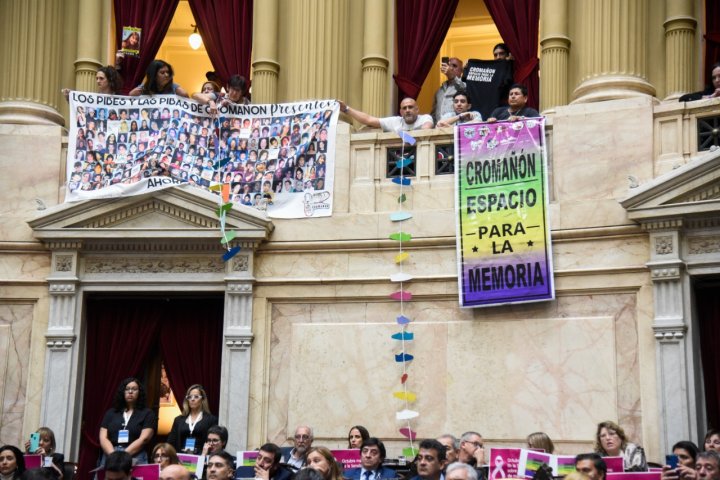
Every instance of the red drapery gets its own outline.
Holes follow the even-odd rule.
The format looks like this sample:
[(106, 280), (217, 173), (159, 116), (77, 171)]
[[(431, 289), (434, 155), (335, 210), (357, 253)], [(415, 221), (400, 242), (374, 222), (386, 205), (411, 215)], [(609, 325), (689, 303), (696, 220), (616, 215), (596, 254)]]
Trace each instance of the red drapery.
[(205, 387), (212, 411), (217, 414), (219, 399), (220, 364), (222, 348), (223, 298), (205, 299), (119, 299), (107, 298), (89, 299), (86, 306), (87, 336), (85, 382), (78, 478), (88, 478), (89, 471), (95, 468), (99, 455), (98, 433), (104, 414), (111, 405), (118, 385), (122, 379), (132, 376), (141, 377), (152, 349), (159, 345), (171, 386), (180, 405), (187, 386), (199, 382)]
[(701, 357), (704, 383), (708, 428), (720, 429), (720, 356), (717, 352), (717, 346), (720, 342), (720, 304), (719, 285), (698, 286), (695, 290), (697, 311), (699, 322)]
[(515, 82), (525, 85), (528, 89), (528, 106), (539, 109), (539, 60), (537, 56), (538, 46), (540, 0), (485, 0), (485, 3), (502, 38), (509, 48), (515, 60), (514, 78)]
[(122, 93), (126, 94), (142, 82), (146, 69), (157, 53), (170, 25), (179, 0), (155, 0), (151, 2), (143, 0), (114, 0), (115, 27), (117, 48), (121, 49), (123, 27), (136, 27), (141, 28), (140, 56), (138, 58), (127, 56), (123, 59), (121, 73), (124, 83)]
[(171, 387), (180, 405), (187, 388), (194, 384), (201, 384), (205, 388), (211, 411), (217, 415), (219, 407), (220, 367), (221, 363), (223, 316), (223, 302), (220, 298), (203, 301), (201, 311), (196, 300), (173, 300), (170, 315), (172, 316), (170, 329), (163, 327), (160, 337), (161, 353)]
[(239, 74), (250, 80), (250, 64), (252, 48), (252, 30), (253, 0), (190, 0), (189, 4), (210, 59), (217, 74), (225, 84), (233, 74)]
[(459, 0), (396, 0), (397, 49), (398, 55), (397, 69), (394, 78), (399, 90), (398, 101), (406, 97), (417, 98), (426, 77), (432, 67), (452, 21)]
[(705, 3), (706, 12), (705, 17), (706, 22), (705, 37), (706, 42), (705, 57), (705, 64), (703, 82), (712, 85), (711, 76), (712, 65), (716, 63), (720, 62), (720, 2), (708, 0)]

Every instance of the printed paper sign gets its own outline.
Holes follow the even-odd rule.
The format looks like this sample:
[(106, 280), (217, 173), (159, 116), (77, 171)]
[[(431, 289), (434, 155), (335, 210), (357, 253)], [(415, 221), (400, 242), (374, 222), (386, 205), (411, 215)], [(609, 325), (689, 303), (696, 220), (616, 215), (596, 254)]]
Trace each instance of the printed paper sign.
[(521, 452), (520, 448), (489, 448), (489, 476), (490, 480), (494, 480), (508, 478), (518, 478), (518, 470)]

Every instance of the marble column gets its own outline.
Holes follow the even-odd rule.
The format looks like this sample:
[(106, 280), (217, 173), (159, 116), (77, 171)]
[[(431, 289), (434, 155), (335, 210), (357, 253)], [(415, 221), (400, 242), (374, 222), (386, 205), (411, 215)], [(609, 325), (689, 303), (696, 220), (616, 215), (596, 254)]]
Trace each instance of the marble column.
[(580, 74), (581, 82), (574, 92), (574, 103), (582, 103), (643, 96), (654, 96), (656, 90), (647, 80), (647, 64), (648, 22), (649, 0), (586, 0), (579, 5), (580, 15), (580, 35), (575, 45), (579, 50), (577, 56), (580, 60)]
[(675, 100), (683, 94), (694, 90), (695, 63), (694, 59), (695, 47), (695, 35), (697, 22), (693, 15), (693, 0), (666, 0), (666, 19), (664, 23), (665, 35), (666, 100)]
[(254, 103), (275, 103), (279, 101), (277, 94), (278, 77), (280, 68), (277, 58), (278, 54), (278, 0), (264, 0), (261, 8), (254, 8), (253, 29), (253, 39), (254, 57), (252, 79), (252, 97)]
[[(247, 449), (247, 438), (250, 392), (251, 345), (253, 340), (252, 325), (253, 290), (253, 254), (238, 254), (228, 263), (225, 284), (224, 333), (221, 378), (227, 380), (221, 383), (219, 421), (231, 431), (227, 450), (232, 452)], [(246, 242), (242, 247), (252, 251), (253, 246)]]
[(347, 98), (348, 49), (351, 40), (349, 35), (350, 15), (349, 0), (296, 0), (286, 3), (286, 12), (289, 18), (296, 19), (289, 26), (287, 50), (288, 67), (285, 73), (289, 79), (286, 83), (289, 98)]
[[(50, 301), (48, 328), (46, 334), (45, 372), (41, 408), (41, 424), (54, 430), (58, 451), (64, 452), (67, 458), (77, 458), (79, 437), (79, 422), (81, 413), (79, 408), (81, 404), (80, 393), (82, 389), (78, 384), (79, 360), (79, 346), (77, 341), (80, 329), (80, 303), (78, 290), (79, 280), (77, 276), (79, 243), (52, 246), (52, 274), (48, 277)], [(73, 432), (78, 432), (78, 437), (73, 439)]]
[(0, 123), (64, 125), (64, 119), (58, 111), (58, 103), (62, 98), (59, 87), (61, 55), (61, 36), (63, 1), (57, 0), (4, 0), (0, 22), (0, 57), (9, 68), (3, 68), (0, 72)]
[(568, 101), (568, 61), (570, 42), (568, 35), (567, 0), (543, 0), (541, 4), (542, 37), (541, 42), (540, 69), (543, 73), (540, 82), (540, 92), (541, 110), (543, 114), (553, 113), (556, 106), (566, 105)]
[(387, 105), (387, 71), (389, 62), (385, 55), (387, 49), (386, 42), (387, 33), (386, 28), (385, 0), (365, 0), (362, 70), (362, 103), (361, 110), (375, 116), (381, 117), (386, 115)]
[(660, 411), (660, 422), (659, 429), (660, 451), (669, 451), (678, 439), (697, 438), (696, 419), (692, 416), (696, 405), (694, 378), (692, 374), (693, 356), (692, 338), (688, 335), (688, 322), (685, 318), (690, 318), (690, 309), (686, 301), (689, 282), (684, 263), (680, 256), (680, 237), (679, 230), (650, 231), (650, 262), (646, 265), (650, 268), (653, 285), (655, 318), (652, 326), (656, 342), (657, 380)]
[(92, 92), (96, 90), (96, 72), (102, 64), (100, 60), (101, 56), (101, 47), (104, 43), (101, 37), (103, 12), (102, 3), (94, 0), (79, 0), (79, 24), (83, 27), (78, 29), (77, 54), (75, 62), (75, 90)]

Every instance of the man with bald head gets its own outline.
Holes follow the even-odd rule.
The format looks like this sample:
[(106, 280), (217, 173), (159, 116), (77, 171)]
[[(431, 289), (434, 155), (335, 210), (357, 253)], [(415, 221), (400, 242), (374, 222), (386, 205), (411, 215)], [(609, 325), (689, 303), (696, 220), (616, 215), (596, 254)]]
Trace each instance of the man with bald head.
[(434, 124), (432, 117), (426, 114), (419, 114), (419, 109), (416, 100), (407, 96), (400, 102), (400, 116), (387, 117), (379, 118), (358, 110), (352, 108), (343, 102), (339, 101), (341, 112), (345, 113), (354, 119), (367, 126), (374, 128), (380, 128), (385, 132), (394, 132), (398, 130), (409, 131), (414, 130), (429, 129), (433, 128)]
[(164, 468), (160, 473), (159, 480), (190, 480), (190, 473), (186, 468), (181, 465), (170, 465)]

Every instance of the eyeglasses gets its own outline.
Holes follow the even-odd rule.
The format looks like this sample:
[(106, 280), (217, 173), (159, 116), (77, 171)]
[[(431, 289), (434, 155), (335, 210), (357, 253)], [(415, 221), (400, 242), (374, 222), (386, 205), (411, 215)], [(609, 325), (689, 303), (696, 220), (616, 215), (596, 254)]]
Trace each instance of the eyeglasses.
[(295, 435), (294, 439), (295, 438), (297, 440), (306, 440), (310, 439), (310, 436), (308, 435)]
[(221, 443), (221, 439), (212, 439), (208, 438), (207, 441), (207, 442), (212, 444)]
[(483, 444), (479, 442), (474, 442), (466, 441), (464, 442), (473, 445), (477, 448), (483, 448)]
[(200, 395), (187, 395), (185, 398), (188, 400), (196, 400), (204, 398)]

